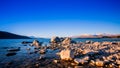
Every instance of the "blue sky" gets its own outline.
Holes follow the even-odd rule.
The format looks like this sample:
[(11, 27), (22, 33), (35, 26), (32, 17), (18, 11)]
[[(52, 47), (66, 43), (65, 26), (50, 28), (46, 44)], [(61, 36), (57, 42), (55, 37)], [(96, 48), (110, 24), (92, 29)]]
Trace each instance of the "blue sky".
[(71, 36), (83, 34), (92, 34), (103, 33), (120, 34), (120, 1), (118, 0), (0, 0), (0, 30), (5, 31), (6, 31), (22, 35), (33, 36), (43, 37), (60, 36)]

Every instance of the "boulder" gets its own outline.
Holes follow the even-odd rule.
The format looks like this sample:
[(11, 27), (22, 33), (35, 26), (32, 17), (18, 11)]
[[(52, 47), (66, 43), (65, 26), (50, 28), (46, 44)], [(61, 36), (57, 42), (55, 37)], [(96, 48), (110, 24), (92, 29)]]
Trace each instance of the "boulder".
[(62, 42), (63, 45), (69, 45), (71, 42), (71, 38), (67, 37), (68, 38), (65, 38)]
[(81, 54), (85, 54), (84, 55), (89, 53), (90, 51), (86, 49), (87, 50), (84, 49), (81, 53)]
[(72, 60), (74, 57), (74, 55), (73, 51), (72, 51), (68, 49), (64, 49), (66, 50), (62, 50), (59, 54), (61, 59), (64, 60)]
[(93, 45), (95, 46), (99, 46), (100, 44), (100, 42), (94, 42)]
[(89, 57), (90, 56), (86, 56), (82, 58), (76, 58), (75, 57), (74, 62), (78, 64), (81, 63), (79, 64), (84, 64), (88, 63)]
[(46, 49), (40, 49), (39, 53), (40, 51), (40, 54), (45, 54), (46, 53)]
[(95, 61), (94, 60), (90, 60), (89, 64), (92, 66), (95, 66)]
[(80, 64), (85, 64), (89, 62), (86, 60), (81, 59), (77, 58), (75, 58), (74, 61), (75, 63)]
[(85, 42), (86, 44), (90, 44), (94, 42), (90, 40), (86, 40)]
[(111, 42), (102, 42), (102, 45), (105, 45), (103, 46), (107, 45), (111, 45)]
[(37, 47), (40, 47), (42, 43), (38, 43), (40, 42), (38, 40), (34, 40), (32, 44), (33, 45)]
[(57, 43), (61, 42), (59, 37), (52, 37), (51, 39), (51, 43)]
[(99, 61), (101, 60), (97, 61), (96, 60), (95, 65), (99, 67), (103, 67), (104, 65), (104, 61)]

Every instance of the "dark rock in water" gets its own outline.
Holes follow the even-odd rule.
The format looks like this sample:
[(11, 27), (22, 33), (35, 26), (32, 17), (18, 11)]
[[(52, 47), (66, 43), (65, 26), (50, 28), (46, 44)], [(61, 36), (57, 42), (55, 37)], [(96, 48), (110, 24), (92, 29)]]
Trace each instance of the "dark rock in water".
[(3, 47), (3, 49), (8, 49), (8, 47)]
[(118, 45), (118, 43), (116, 42), (112, 42), (113, 45)]
[(33, 42), (23, 41), (22, 44), (26, 44), (31, 43)]
[(28, 52), (28, 54), (33, 54), (33, 52)]
[(11, 53), (7, 53), (6, 56), (12, 56), (17, 54), (14, 52), (9, 52)]
[(8, 62), (7, 65), (10, 65), (14, 63), (11, 61), (12, 62)]
[(76, 44), (77, 42), (72, 40), (71, 43), (72, 43)]
[(22, 46), (26, 46), (28, 45), (24, 45)]
[(94, 42), (90, 40), (88, 40), (84, 42), (87, 44), (90, 44)]
[(9, 49), (6, 51), (20, 51), (20, 47), (16, 48)]

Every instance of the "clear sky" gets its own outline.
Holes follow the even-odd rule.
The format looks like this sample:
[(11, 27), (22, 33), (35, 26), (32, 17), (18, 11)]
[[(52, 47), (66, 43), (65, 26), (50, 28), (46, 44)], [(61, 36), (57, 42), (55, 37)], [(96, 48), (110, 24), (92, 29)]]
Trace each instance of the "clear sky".
[(83, 34), (92, 34), (103, 33), (120, 34), (120, 0), (0, 0), (0, 30), (2, 31), (6, 31), (22, 35), (33, 36), (43, 37), (60, 36), (71, 36)]

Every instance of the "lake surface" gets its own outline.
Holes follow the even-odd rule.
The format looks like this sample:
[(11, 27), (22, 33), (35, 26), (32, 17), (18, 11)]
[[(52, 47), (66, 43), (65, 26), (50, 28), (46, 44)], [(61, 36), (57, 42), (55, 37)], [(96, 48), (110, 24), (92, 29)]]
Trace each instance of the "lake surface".
[[(34, 59), (39, 57), (40, 55), (41, 54), (37, 54), (33, 53), (35, 54), (30, 54), (30, 52), (34, 52), (34, 48), (36, 47), (32, 47), (27, 44), (21, 44), (21, 42), (26, 41), (30, 41), (31, 42), (35, 39), (0, 39), (0, 67), (9, 62), (14, 61), (12, 62), (17, 62), (16, 65), (20, 64), (24, 64), (23, 61), (26, 61), (28, 59)], [(120, 37), (119, 39), (117, 38), (112, 39), (106, 38), (102, 38), (104, 39), (72, 39), (78, 42), (85, 42), (86, 40), (99, 41), (97, 42), (108, 41), (120, 41)], [(17, 50), (16, 55), (11, 56), (7, 56), (5, 55), (9, 52), (7, 50), (11, 48), (17, 48), (20, 47), (20, 51), (18, 51)], [(49, 43), (50, 39), (37, 39), (38, 41), (43, 42), (43, 46), (46, 45), (50, 44)], [(30, 48), (30, 50), (27, 50), (27, 48)]]

